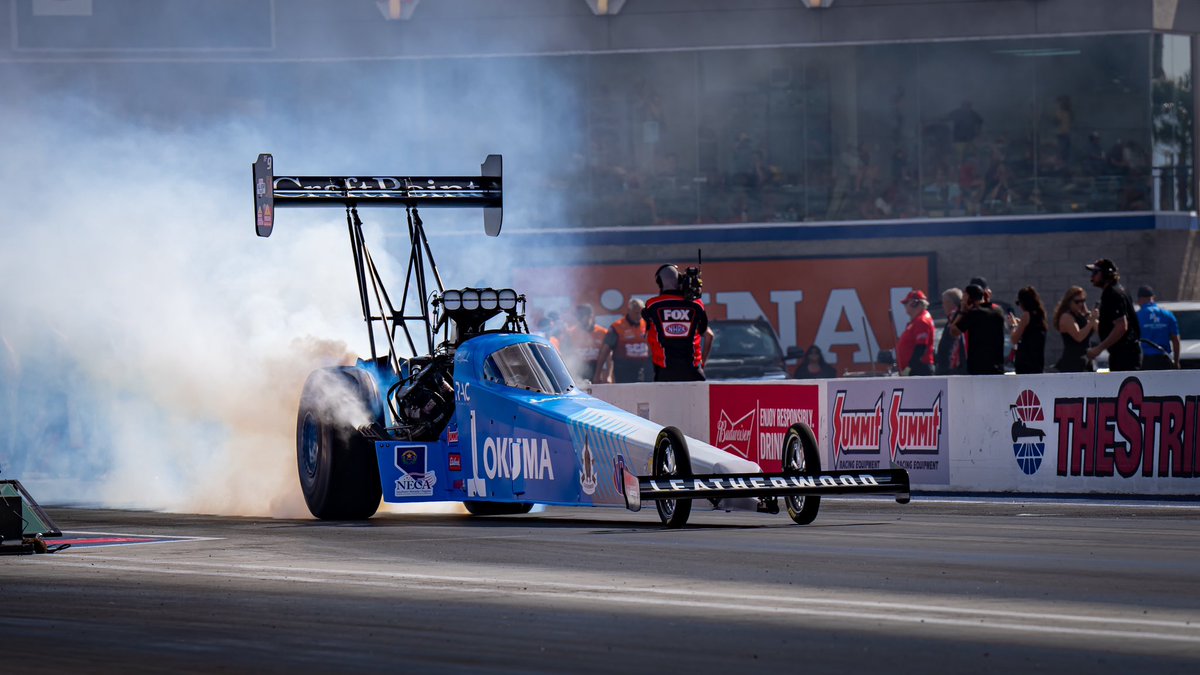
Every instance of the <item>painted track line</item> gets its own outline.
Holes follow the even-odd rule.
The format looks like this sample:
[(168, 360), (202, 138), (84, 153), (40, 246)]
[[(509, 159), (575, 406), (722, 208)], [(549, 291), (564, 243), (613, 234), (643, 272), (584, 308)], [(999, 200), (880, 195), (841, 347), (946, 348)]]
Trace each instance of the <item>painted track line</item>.
[(1026, 611), (1017, 611), (933, 604), (755, 594), (555, 582), (492, 577), (434, 575), (371, 571), (353, 571), (228, 563), (173, 562), (154, 566), (134, 564), (123, 558), (90, 556), (83, 558), (53, 557), (47, 560), (56, 566), (91, 570), (287, 582), (339, 586), (388, 588), (398, 590), (547, 599), (570, 602), (583, 600), (635, 607), (662, 607), (764, 615), (803, 616), (899, 624), (920, 624), (1044, 635), (1060, 635), (1127, 639), (1131, 637), (1200, 645), (1200, 617), (1172, 620), (1157, 620), (1130, 616), (1045, 613), (1031, 607)]

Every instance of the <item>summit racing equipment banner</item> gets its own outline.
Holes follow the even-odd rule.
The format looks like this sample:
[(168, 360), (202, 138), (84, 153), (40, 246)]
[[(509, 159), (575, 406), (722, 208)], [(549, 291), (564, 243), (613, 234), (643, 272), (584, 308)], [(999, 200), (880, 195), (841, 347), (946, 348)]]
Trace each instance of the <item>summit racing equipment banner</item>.
[(879, 378), (831, 381), (827, 384), (829, 413), (828, 447), (833, 456), (830, 468), (871, 470), (898, 467), (908, 471), (914, 484), (943, 485), (950, 483), (947, 378), (925, 377), (921, 378)]
[(952, 472), (954, 485), (989, 491), (1130, 493), (1139, 494), (1200, 494), (1200, 380), (1187, 371), (1157, 371), (1123, 374), (1063, 374), (1003, 377), (951, 378), (956, 418), (951, 441), (957, 448)]
[[(702, 265), (703, 297), (710, 319), (767, 318), (776, 330), (783, 347), (819, 345), (841, 372), (850, 369), (862, 370), (873, 362), (880, 349), (892, 349), (908, 321), (901, 302), (913, 287), (928, 292), (933, 275), (931, 255), (899, 255), (872, 257), (760, 259), (756, 260), (706, 260)], [(629, 298), (646, 299), (658, 294), (652, 278), (662, 260), (636, 263), (603, 263), (569, 266), (515, 268), (513, 285), (527, 295), (536, 316), (555, 309), (564, 317), (573, 317), (575, 305), (586, 303), (593, 307), (599, 324), (606, 326), (624, 313)], [(681, 268), (695, 262), (675, 261)]]
[(712, 383), (709, 388), (709, 442), (722, 450), (756, 462), (768, 473), (782, 471), (781, 454), (784, 437), (791, 425), (803, 421), (819, 435), (819, 417), (820, 387), (815, 384), (728, 384)]

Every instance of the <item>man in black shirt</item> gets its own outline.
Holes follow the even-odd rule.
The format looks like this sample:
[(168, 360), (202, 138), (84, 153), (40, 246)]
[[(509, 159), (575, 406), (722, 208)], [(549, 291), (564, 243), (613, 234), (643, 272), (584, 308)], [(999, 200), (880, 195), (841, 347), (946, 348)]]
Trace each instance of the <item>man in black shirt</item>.
[(995, 305), (986, 300), (983, 288), (976, 284), (969, 284), (964, 290), (962, 312), (949, 325), (949, 329), (955, 337), (962, 335), (966, 335), (967, 363), (968, 374), (1004, 374), (1004, 343), (1005, 321), (1003, 312)]
[(661, 294), (648, 300), (641, 314), (646, 323), (646, 338), (649, 352), (654, 369), (654, 382), (705, 381), (703, 365), (712, 346), (713, 332), (709, 327), (706, 309), (700, 300), (687, 298), (681, 287), (681, 273), (675, 265), (666, 264), (661, 266), (654, 276)]
[(1136, 313), (1136, 308), (1128, 294), (1119, 283), (1120, 276), (1117, 268), (1111, 260), (1100, 259), (1084, 267), (1091, 272), (1091, 283), (1102, 290), (1099, 315), (1098, 332), (1101, 342), (1087, 351), (1088, 359), (1095, 359), (1104, 349), (1109, 351), (1109, 371), (1127, 371), (1140, 370), (1142, 363), (1142, 350), (1140, 346), (1140, 326)]

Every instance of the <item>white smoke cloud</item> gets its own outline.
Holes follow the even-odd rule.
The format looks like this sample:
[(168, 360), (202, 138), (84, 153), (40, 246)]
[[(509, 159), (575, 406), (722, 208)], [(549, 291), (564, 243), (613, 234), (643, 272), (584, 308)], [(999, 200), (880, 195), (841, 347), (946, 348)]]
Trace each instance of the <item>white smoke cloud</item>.
[[(429, 110), (419, 131), (392, 124), (374, 133), (354, 133), (354, 120), (330, 118), (327, 125), (314, 122), (332, 109), (325, 103), (308, 113), (251, 105), (216, 117), (172, 119), (164, 110), (137, 111), (118, 96), (81, 97), (31, 81), (40, 71), (21, 72), (22, 96), (0, 103), (0, 204), (0, 423), (0, 470), (33, 486), (42, 502), (227, 514), (307, 517), (295, 473), (296, 410), (304, 380), (314, 368), (347, 364), (367, 349), (342, 211), (281, 211), (270, 240), (253, 236), (249, 164), (260, 151), (274, 151), (279, 173), (470, 173), (488, 151), (530, 155), (543, 130), (525, 127), (523, 110), (493, 111), (487, 130), (465, 135), (453, 120), (439, 126)], [(404, 232), (402, 211), (363, 213), (375, 261), (398, 294), (404, 268), (386, 249), (406, 251), (408, 242), (381, 237), (383, 227)], [(459, 261), (447, 250), (437, 258), (449, 286), (474, 283), (492, 263), (505, 279), (510, 262), (501, 237), (484, 260)], [(386, 94), (360, 100), (353, 118), (377, 120), (404, 113), (402, 96)], [(437, 253), (435, 222), (445, 210), (424, 214)], [(444, 156), (421, 145), (430, 137), (446, 141)], [(204, 98), (184, 84), (168, 96)], [(519, 219), (519, 198), (506, 214), (507, 226)], [(482, 239), (481, 213), (467, 214)], [(146, 95), (131, 84), (129, 96)], [(330, 92), (313, 91), (313, 102)]]

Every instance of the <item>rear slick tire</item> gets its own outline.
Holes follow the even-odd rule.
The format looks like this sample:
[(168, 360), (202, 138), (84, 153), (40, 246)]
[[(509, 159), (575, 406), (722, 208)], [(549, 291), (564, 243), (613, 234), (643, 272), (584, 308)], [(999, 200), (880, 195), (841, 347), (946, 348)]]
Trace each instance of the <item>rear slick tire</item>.
[[(819, 448), (815, 436), (810, 427), (803, 423), (796, 423), (790, 427), (785, 436), (782, 453), (783, 474), (788, 475), (800, 475), (821, 473)], [(820, 503), (820, 496), (789, 495), (784, 497), (785, 505), (789, 516), (796, 524), (805, 525), (812, 523), (818, 514)]]
[(368, 415), (367, 426), (383, 423), (382, 404), (373, 378), (363, 370), (351, 366), (315, 370), (305, 382), (297, 419), (297, 466), (302, 493), (312, 515), (323, 520), (364, 520), (370, 518), (379, 508), (382, 491), (374, 442), (363, 434), (353, 421), (345, 419), (346, 398), (358, 402)]
[[(691, 477), (690, 456), (685, 438), (678, 428), (668, 426), (661, 431), (656, 440), (652, 458), (652, 476), (657, 480), (676, 478)], [(663, 524), (668, 530), (682, 528), (688, 521), (692, 507), (692, 499), (669, 500), (655, 500), (656, 509)]]

